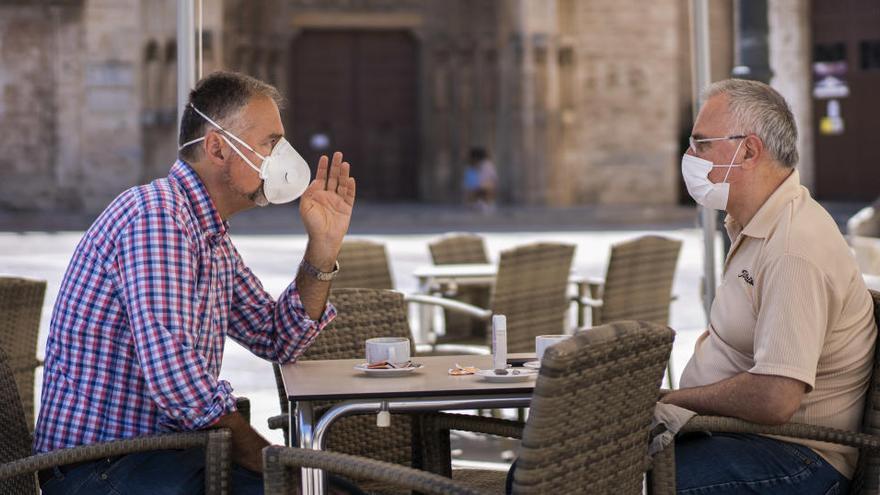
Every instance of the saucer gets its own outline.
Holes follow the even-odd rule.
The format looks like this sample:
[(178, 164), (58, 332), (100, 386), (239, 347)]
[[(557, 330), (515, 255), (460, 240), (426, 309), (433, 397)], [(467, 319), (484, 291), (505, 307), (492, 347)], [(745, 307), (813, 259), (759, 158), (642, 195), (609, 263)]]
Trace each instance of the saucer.
[(534, 360), (532, 361), (524, 362), (522, 366), (526, 368), (536, 370), (540, 369), (541, 364), (539, 360)]
[(386, 377), (401, 376), (409, 374), (425, 366), (420, 363), (414, 363), (410, 366), (405, 368), (382, 368), (374, 369), (368, 368), (368, 363), (363, 363), (353, 366), (355, 370), (360, 371), (368, 375)]
[[(498, 375), (491, 369), (484, 369), (476, 372), (475, 375), (480, 377), (489, 382), (500, 383), (508, 383), (523, 382), (531, 380), (538, 376), (537, 371), (524, 369), (525, 370), (518, 370), (508, 369), (508, 374), (504, 375)], [(517, 370), (517, 374), (513, 373)]]

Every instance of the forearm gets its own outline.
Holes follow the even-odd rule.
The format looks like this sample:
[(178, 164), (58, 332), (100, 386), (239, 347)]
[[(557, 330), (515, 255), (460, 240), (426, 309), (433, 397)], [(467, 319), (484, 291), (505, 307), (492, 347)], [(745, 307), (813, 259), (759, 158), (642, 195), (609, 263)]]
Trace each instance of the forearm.
[(756, 375), (744, 372), (735, 376), (710, 385), (682, 389), (669, 392), (660, 401), (677, 405), (705, 415), (717, 415), (734, 417), (761, 424), (781, 424), (787, 422), (799, 406), (803, 391), (803, 384), (788, 378), (765, 375)]
[[(300, 270), (297, 275), (296, 282), (301, 301), (309, 317), (314, 320), (319, 320), (323, 314), (326, 305), (331, 283), (320, 280)], [(323, 272), (331, 272), (335, 265), (338, 252), (333, 252), (329, 249), (317, 247), (310, 240), (303, 259)]]
[(232, 434), (232, 449), (233, 461), (245, 468), (258, 472), (262, 472), (262, 449), (270, 444), (269, 442), (255, 431), (245, 419), (237, 412), (233, 412), (222, 417), (212, 426), (216, 428), (227, 428), (231, 430)]

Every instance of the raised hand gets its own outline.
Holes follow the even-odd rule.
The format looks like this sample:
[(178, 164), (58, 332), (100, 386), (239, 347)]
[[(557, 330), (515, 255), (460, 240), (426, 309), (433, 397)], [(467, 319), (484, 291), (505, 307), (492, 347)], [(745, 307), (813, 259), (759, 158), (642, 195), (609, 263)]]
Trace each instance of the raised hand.
[(341, 151), (333, 153), (332, 165), (327, 166), (329, 161), (326, 155), (320, 158), (315, 180), (307, 188), (300, 201), (300, 213), (309, 237), (309, 243), (306, 254), (309, 262), (320, 269), (329, 271), (332, 267), (349, 226), (355, 197), (355, 179), (350, 176), (350, 164), (344, 161)]

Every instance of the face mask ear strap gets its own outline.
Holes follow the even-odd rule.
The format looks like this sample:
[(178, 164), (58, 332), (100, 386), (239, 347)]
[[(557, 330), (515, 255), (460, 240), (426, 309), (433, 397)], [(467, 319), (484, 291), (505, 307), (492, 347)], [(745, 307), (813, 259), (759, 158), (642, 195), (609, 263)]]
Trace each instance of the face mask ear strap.
[[(199, 110), (190, 102), (189, 106), (209, 123), (236, 141), (263, 160), (267, 159), (266, 158), (241, 139), (234, 134), (228, 131)], [(238, 149), (235, 150), (243, 157)], [(190, 142), (185, 145), (191, 144)], [(228, 138), (226, 142), (229, 142)]]
[(727, 171), (723, 180), (722, 183), (726, 183), (730, 172), (733, 167), (742, 165), (738, 164), (734, 164), (737, 155), (744, 141), (743, 138), (738, 145), (729, 165), (727, 167)]
[(262, 174), (261, 169), (257, 167), (239, 150), (237, 146), (236, 146), (223, 134), (220, 135), (240, 157), (253, 169), (259, 174), (262, 179)]

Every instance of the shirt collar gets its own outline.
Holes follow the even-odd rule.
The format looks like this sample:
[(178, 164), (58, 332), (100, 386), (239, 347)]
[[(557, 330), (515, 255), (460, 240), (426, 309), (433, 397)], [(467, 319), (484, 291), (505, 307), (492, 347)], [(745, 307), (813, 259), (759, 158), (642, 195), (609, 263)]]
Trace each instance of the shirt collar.
[(178, 159), (172, 167), (168, 177), (179, 185), (184, 192), (187, 198), (200, 227), (206, 232), (221, 235), (226, 233), (228, 225), (221, 217), (198, 174), (194, 171), (190, 165)]
[(788, 203), (802, 194), (799, 176), (799, 172), (795, 169), (776, 189), (763, 204), (745, 227), (740, 226), (729, 214), (725, 220), (725, 225), (733, 240), (740, 233), (755, 238), (766, 238), (775, 224), (779, 213)]

